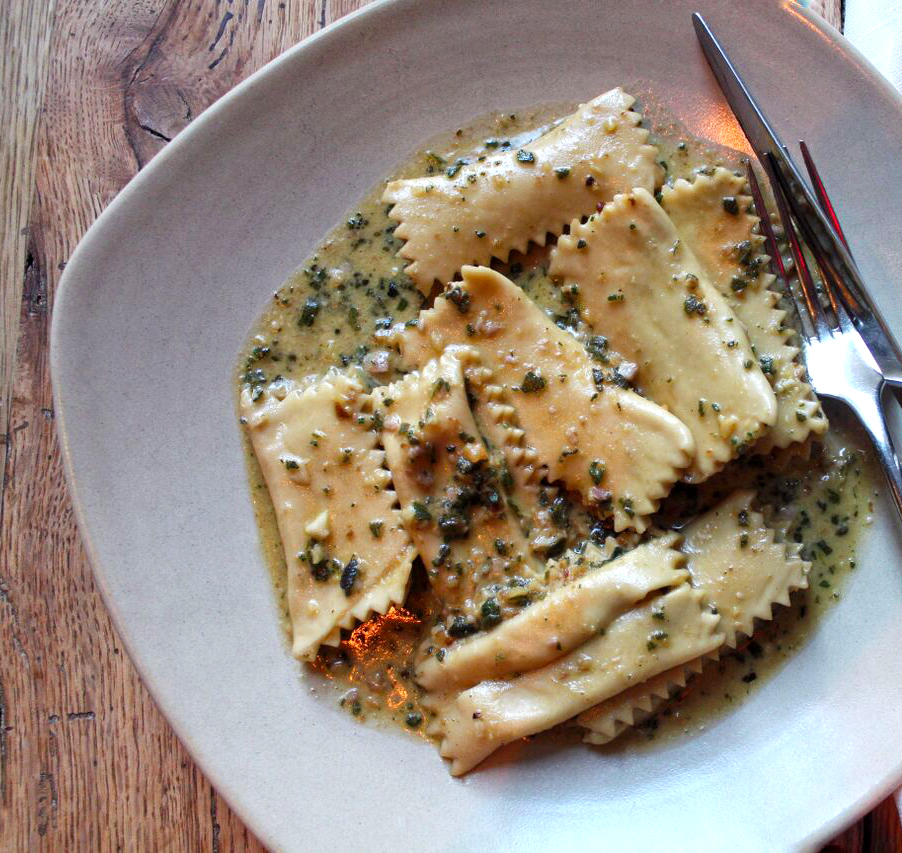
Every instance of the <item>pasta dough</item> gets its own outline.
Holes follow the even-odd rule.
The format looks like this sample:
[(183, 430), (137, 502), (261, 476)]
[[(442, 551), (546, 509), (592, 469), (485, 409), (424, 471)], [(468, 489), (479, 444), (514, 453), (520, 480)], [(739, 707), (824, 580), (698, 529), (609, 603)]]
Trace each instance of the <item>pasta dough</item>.
[(746, 179), (718, 166), (711, 175), (698, 175), (692, 183), (680, 179), (662, 190), (662, 204), (676, 227), (680, 237), (691, 250), (714, 285), (728, 301), (744, 325), (759, 361), (776, 394), (778, 408), (775, 424), (756, 444), (756, 451), (763, 453), (804, 441), (810, 434), (821, 435), (827, 430), (827, 420), (806, 378), (804, 368), (795, 360), (799, 350), (787, 342), (793, 331), (784, 325), (785, 311), (777, 307), (778, 296), (770, 289), (775, 277), (767, 272), (767, 256), (760, 253), (764, 238), (754, 232), (760, 220), (752, 212), (752, 199), (744, 193)]
[(493, 586), (500, 579), (504, 581), (513, 574), (525, 581), (535, 581), (545, 566), (532, 558), (522, 531), (504, 501), (499, 472), (491, 464), (467, 401), (461, 359), (474, 360), (475, 350), (450, 349), (401, 381), (375, 389), (373, 400), (383, 424), (383, 439), (389, 466), (402, 508), (401, 516), (427, 570), (430, 580), (446, 611), (446, 630), (458, 633), (475, 631), (481, 619), (493, 623), (504, 616)]
[(293, 637), (292, 653), (303, 660), (313, 660), (321, 643), (338, 644), (340, 628), (347, 628), (374, 613), (384, 613), (391, 604), (403, 602), (414, 553), (395, 505), (395, 499), (370, 420), (358, 413), (364, 387), (345, 375), (330, 375), (304, 390), (292, 389), (282, 396), (268, 390), (255, 402), (247, 389), (242, 393), (240, 406), (247, 423), (252, 444), (271, 497), (284, 550), (287, 569), (287, 597)]
[(692, 457), (693, 439), (687, 428), (669, 412), (627, 389), (601, 383), (584, 348), (573, 336), (557, 327), (519, 288), (499, 273), (483, 267), (463, 267), (463, 281), (437, 299), (432, 309), (421, 312), (417, 327), (404, 330), (400, 343), (403, 357), (408, 364), (420, 366), (450, 345), (464, 342), (476, 348), (493, 375), (496, 397), (485, 401), (487, 407), (495, 407), (496, 420), (509, 426), (508, 434), (521, 463), (541, 468), (549, 481), (561, 481), (603, 512), (613, 515), (616, 530), (646, 528), (645, 516), (650, 515)]
[[(740, 636), (752, 636), (755, 619), (770, 620), (774, 604), (789, 605), (790, 591), (806, 588), (810, 564), (799, 558), (799, 546), (777, 542), (774, 531), (767, 526), (762, 514), (752, 509), (755, 492), (741, 489), (687, 526), (681, 550), (687, 555), (687, 566), (694, 586), (704, 594), (707, 602), (721, 615), (720, 630), (724, 637), (724, 648), (735, 648)], [(647, 683), (633, 688), (582, 714), (577, 721), (589, 730), (585, 738), (590, 743), (605, 743), (637, 721), (636, 714), (649, 713), (677, 687), (685, 685), (687, 675), (701, 670), (703, 661), (698, 660), (685, 667), (663, 673)]]
[(535, 451), (524, 445), (524, 431), (517, 426), (516, 411), (505, 402), (505, 392), (502, 386), (490, 382), (478, 387), (473, 401), (475, 418), (483, 435), (490, 444), (491, 452), (503, 466), (510, 483), (508, 503), (516, 515), (533, 551), (542, 554), (547, 554), (560, 546), (567, 539), (554, 518), (554, 505), (559, 496), (557, 488), (542, 483), (543, 472)]
[(487, 264), (493, 256), (505, 261), (511, 250), (525, 251), (530, 240), (544, 246), (548, 231), (557, 235), (570, 219), (594, 211), (597, 205), (609, 201), (615, 194), (639, 186), (652, 190), (657, 179), (656, 149), (647, 143), (648, 131), (640, 127), (641, 117), (630, 109), (635, 99), (617, 88), (596, 97), (524, 149), (492, 153), (480, 162), (451, 167), (446, 174), (389, 182), (382, 201), (394, 205), (389, 215), (400, 223), (394, 234), (406, 242), (399, 255), (412, 261), (406, 270), (423, 294), (428, 294), (436, 280), (444, 285), (466, 264)]
[(415, 677), (428, 690), (469, 687), (481, 681), (508, 677), (539, 668), (569, 652), (608, 626), (612, 620), (654, 591), (678, 585), (688, 578), (686, 571), (678, 568), (681, 557), (673, 546), (678, 537), (673, 533), (644, 544), (611, 561), (606, 561), (597, 547), (589, 543), (584, 555), (569, 553), (565, 560), (583, 573), (549, 591), (542, 600), (488, 632), (462, 640), (449, 647), (440, 659), (432, 655), (419, 664)]
[(451, 772), (456, 776), (466, 772), (503, 744), (552, 727), (634, 684), (714, 650), (724, 641), (717, 629), (719, 617), (703, 607), (702, 594), (684, 583), (677, 588), (621, 615), (605, 631), (555, 662), (512, 680), (486, 681), (442, 702), (437, 728), (443, 736), (440, 754), (452, 760)]
[(574, 220), (568, 236), (562, 236), (552, 254), (550, 274), (579, 289), (583, 317), (593, 330), (607, 339), (611, 347), (638, 367), (637, 383), (649, 398), (671, 410), (693, 433), (696, 453), (685, 477), (694, 483), (707, 478), (754, 441), (776, 418), (775, 395), (755, 358), (744, 329), (650, 193), (639, 188), (630, 194), (620, 195), (584, 224)]

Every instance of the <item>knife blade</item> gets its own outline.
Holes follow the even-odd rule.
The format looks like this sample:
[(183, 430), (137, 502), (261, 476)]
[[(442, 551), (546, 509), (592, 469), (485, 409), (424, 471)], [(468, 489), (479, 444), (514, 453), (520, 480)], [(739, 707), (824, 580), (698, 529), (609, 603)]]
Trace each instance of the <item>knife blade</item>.
[(726, 100), (769, 179), (781, 186), (801, 232), (824, 274), (830, 276), (865, 342), (869, 347), (887, 383), (895, 389), (902, 389), (902, 360), (898, 345), (889, 330), (878, 308), (869, 295), (852, 256), (821, 209), (812, 191), (804, 180), (795, 162), (766, 117), (744, 81), (702, 16), (695, 12), (692, 16), (693, 26), (705, 56)]

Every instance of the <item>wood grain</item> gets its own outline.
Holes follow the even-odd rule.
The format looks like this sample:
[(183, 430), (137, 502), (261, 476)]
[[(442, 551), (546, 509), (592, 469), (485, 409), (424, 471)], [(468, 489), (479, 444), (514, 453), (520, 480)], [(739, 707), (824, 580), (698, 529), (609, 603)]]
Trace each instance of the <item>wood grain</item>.
[[(75, 529), (57, 449), (47, 359), (50, 308), (62, 267), (85, 230), (121, 188), (177, 132), (238, 81), (333, 17), (325, 0), (194, 2), (131, 0), (61, 0), (57, 6), (16, 0), (16, 14), (4, 20), (3, 92), (16, 92), (16, 98), (3, 100), (3, 113), (26, 117), (31, 126), (16, 130), (14, 149), (4, 139), (4, 166), (15, 162), (14, 186), (3, 185), (4, 235), (29, 227), (21, 241), (4, 239), (4, 354), (16, 353), (8, 406), (4, 406), (4, 462), (0, 530), (0, 850), (109, 850), (257, 850), (262, 849), (199, 772), (156, 709), (125, 656), (97, 592)], [(7, 44), (27, 45), (24, 54), (9, 54)], [(48, 17), (37, 19), (31, 10), (41, 6)], [(6, 328), (18, 335), (13, 351)]]
[(837, 30), (842, 31), (844, 2), (841, 0), (811, 0), (810, 6), (811, 10), (820, 15), (823, 19)]
[[(125, 183), (192, 119), (245, 76), (305, 36), (365, 4), (367, 0), (6, 0), (0, 13), (0, 199), (4, 226), (0, 236), (0, 428), (3, 434), (3, 476), (0, 494), (0, 850), (262, 850), (195, 766), (156, 709), (125, 656), (97, 592), (78, 537), (64, 483), (54, 428), (47, 359), (50, 308), (61, 270), (82, 234)], [(902, 835), (894, 806), (889, 800), (833, 842), (832, 849), (852, 853), (867, 850), (902, 851)], [(838, 22), (839, 0), (824, 1)]]
[(29, 219), (34, 173), (34, 151), (38, 114), (43, 98), (49, 59), (48, 47), (56, 0), (44, 3), (14, 3), (7, 13), (0, 14), (0, 93), (15, 93), (15, 97), (0, 97), (0, 199), (3, 203), (0, 248), (0, 428), (4, 436), (8, 430), (11, 387), (23, 283), (22, 267), (26, 254), (27, 233), (24, 227)]

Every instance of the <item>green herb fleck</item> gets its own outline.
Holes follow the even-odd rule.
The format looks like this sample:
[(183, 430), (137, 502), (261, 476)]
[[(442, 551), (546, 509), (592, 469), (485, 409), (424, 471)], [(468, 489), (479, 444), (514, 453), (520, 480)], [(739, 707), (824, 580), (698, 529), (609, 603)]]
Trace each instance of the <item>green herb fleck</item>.
[(460, 313), (465, 314), (468, 312), (470, 305), (470, 294), (458, 286), (454, 286), (447, 292), (446, 297), (449, 301), (456, 305)]
[(434, 383), (432, 391), (431, 398), (434, 399), (440, 391), (450, 392), (451, 388), (450, 384), (447, 379), (441, 377)]
[(349, 561), (342, 571), (339, 583), (340, 587), (344, 592), (346, 597), (350, 597), (353, 587), (359, 572), (359, 561), (355, 554)]
[(442, 515), (439, 519), (439, 527), (445, 539), (450, 540), (465, 538), (469, 532), (469, 525), (467, 520), (462, 514), (455, 512), (450, 512)]
[(547, 385), (545, 378), (539, 374), (532, 371), (527, 371), (521, 384), (520, 390), (525, 393), (531, 393), (543, 390)]
[(481, 626), (485, 629), (490, 628), (498, 624), (502, 621), (502, 616), (500, 608), (495, 598), (492, 597), (485, 600), (480, 609), (480, 617)]
[(450, 545), (443, 543), (439, 548), (436, 556), (432, 561), (432, 565), (437, 568), (443, 564), (451, 553)]
[(432, 520), (432, 515), (424, 504), (418, 501), (413, 501), (412, 506), (414, 519), (419, 522), (427, 522)]
[(687, 315), (691, 315), (695, 314), (703, 317), (707, 312), (707, 307), (705, 303), (694, 295), (690, 294), (684, 301), (684, 311)]
[(609, 360), (607, 354), (609, 344), (608, 339), (600, 335), (594, 335), (589, 338), (586, 343), (586, 348), (593, 359), (606, 364)]
[(459, 639), (470, 635), (476, 632), (477, 628), (474, 624), (467, 621), (465, 617), (459, 615), (454, 617), (451, 624), (446, 630), (449, 636)]
[(312, 326), (320, 310), (320, 303), (314, 297), (308, 297), (305, 302), (300, 319), (300, 324), (306, 326)]

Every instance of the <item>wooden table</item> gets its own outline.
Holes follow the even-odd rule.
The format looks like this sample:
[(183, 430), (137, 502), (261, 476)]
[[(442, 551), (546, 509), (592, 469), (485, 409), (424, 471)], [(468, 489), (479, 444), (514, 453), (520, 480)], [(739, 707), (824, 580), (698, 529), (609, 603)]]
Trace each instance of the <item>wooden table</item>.
[[(237, 82), (299, 40), (364, 4), (363, 0), (0, 0), (0, 201), (4, 223), (0, 235), (0, 427), (3, 473), (0, 501), (0, 850), (262, 850), (197, 768), (153, 704), (123, 650), (96, 589), (77, 532), (62, 473), (48, 371), (48, 338), (53, 298), (63, 267), (85, 230), (128, 180), (189, 122)], [(902, 834), (893, 802), (887, 801), (833, 842), (842, 851), (902, 851)], [(827, 0), (827, 18), (839, 22), (839, 0)]]

